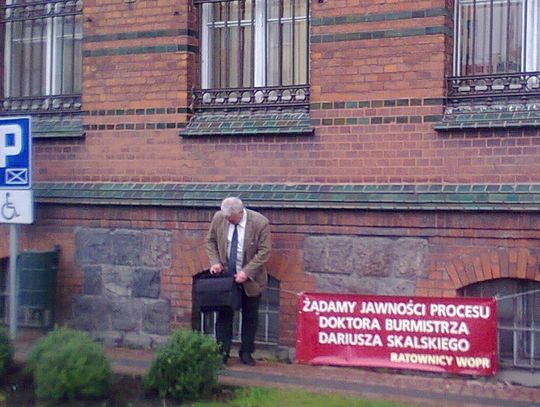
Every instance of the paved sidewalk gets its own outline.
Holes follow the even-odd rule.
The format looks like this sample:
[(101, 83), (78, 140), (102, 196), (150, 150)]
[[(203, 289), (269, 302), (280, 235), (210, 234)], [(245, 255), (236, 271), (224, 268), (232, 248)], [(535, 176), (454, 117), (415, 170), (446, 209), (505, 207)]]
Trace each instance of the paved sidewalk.
[[(227, 366), (219, 373), (219, 381), (224, 384), (239, 386), (259, 386), (289, 388), (300, 388), (317, 392), (348, 394), (363, 397), (405, 402), (420, 406), (446, 406), (451, 407), (464, 406), (512, 406), (521, 407), (540, 406), (540, 388), (531, 388), (499, 382), (492, 378), (472, 379), (468, 377), (460, 377), (408, 372), (388, 373), (381, 369), (352, 368), (279, 363), (274, 361), (259, 360), (255, 367), (249, 367), (242, 364), (236, 358), (232, 358)], [(121, 348), (105, 348), (111, 360), (114, 371), (121, 374), (138, 375), (146, 372), (154, 355), (152, 351)], [(16, 359), (23, 360), (30, 345), (36, 338), (35, 334), (23, 333), (16, 342)]]

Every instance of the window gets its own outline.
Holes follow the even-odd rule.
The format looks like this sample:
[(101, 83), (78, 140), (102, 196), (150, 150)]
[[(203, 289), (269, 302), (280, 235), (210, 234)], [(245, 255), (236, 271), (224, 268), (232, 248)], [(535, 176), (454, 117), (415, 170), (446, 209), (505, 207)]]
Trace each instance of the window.
[[(517, 128), (532, 126), (538, 127), (538, 99), (540, 95), (540, 0), (456, 0), (455, 5), (455, 39), (453, 75), (447, 78), (447, 105), (441, 122), (434, 127), (438, 131), (471, 128), (477, 129), (482, 128), (502, 129), (510, 127)], [(529, 111), (535, 112), (529, 115)]]
[(49, 1), (7, 0), (2, 9), (1, 21), (4, 33), (4, 56), (3, 111), (17, 111), (21, 113), (80, 110), (82, 55), (82, 1)]
[[(308, 0), (239, 0), (216, 2), (205, 2), (201, 0), (201, 11), (201, 92), (194, 95), (201, 104), (236, 104), (247, 103), (258, 104), (308, 104), (308, 51), (309, 35), (308, 26), (309, 4)], [(233, 88), (235, 92), (222, 92)]]
[(456, 48), (454, 66), (454, 75), (461, 76), (498, 73), (531, 72), (540, 70), (540, 0), (457, 0), (456, 5)]
[[(267, 345), (277, 345), (279, 337), (279, 321), (280, 299), (280, 284), (278, 279), (268, 275), (268, 284), (265, 290), (262, 294), (259, 310), (259, 318), (256, 339), (256, 343)], [(215, 323), (217, 316), (217, 312), (209, 312), (205, 313), (200, 313), (200, 321), (196, 321), (197, 326), (203, 333), (215, 336)], [(233, 325), (233, 342), (241, 342), (241, 312), (235, 314)]]
[(517, 368), (540, 368), (540, 283), (535, 281), (511, 279), (496, 279), (473, 284), (462, 289), (462, 294), (467, 297), (498, 297), (497, 304), (498, 357), (500, 365)]

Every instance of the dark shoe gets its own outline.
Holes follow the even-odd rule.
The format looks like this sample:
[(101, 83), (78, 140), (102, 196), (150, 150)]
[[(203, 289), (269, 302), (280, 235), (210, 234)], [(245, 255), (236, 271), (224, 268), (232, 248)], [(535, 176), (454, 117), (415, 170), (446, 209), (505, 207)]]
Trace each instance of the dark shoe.
[(227, 365), (229, 357), (229, 355), (227, 354), (223, 354), (222, 357), (223, 359), (222, 360), (224, 365)]
[(244, 364), (250, 366), (255, 366), (256, 364), (255, 360), (252, 357), (250, 353), (240, 353), (240, 361)]

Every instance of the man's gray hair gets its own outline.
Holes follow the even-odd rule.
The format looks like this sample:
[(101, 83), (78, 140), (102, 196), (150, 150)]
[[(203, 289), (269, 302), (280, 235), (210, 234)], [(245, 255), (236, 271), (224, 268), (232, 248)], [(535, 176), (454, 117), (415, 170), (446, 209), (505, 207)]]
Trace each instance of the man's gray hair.
[(228, 197), (223, 200), (221, 204), (221, 209), (222, 213), (226, 216), (230, 216), (230, 215), (239, 213), (243, 211), (244, 207), (243, 203), (239, 198), (235, 197)]

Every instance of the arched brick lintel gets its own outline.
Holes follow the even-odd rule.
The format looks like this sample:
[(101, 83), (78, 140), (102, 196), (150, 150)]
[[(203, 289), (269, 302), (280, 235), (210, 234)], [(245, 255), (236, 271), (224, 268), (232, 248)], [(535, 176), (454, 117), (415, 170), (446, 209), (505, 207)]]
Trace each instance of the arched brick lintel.
[(498, 248), (500, 249), (488, 250), (472, 255), (463, 255), (452, 259), (445, 264), (446, 271), (456, 289), (475, 283), (488, 280), (503, 278), (527, 279), (540, 281), (540, 272), (539, 265), (540, 251), (527, 248)]

